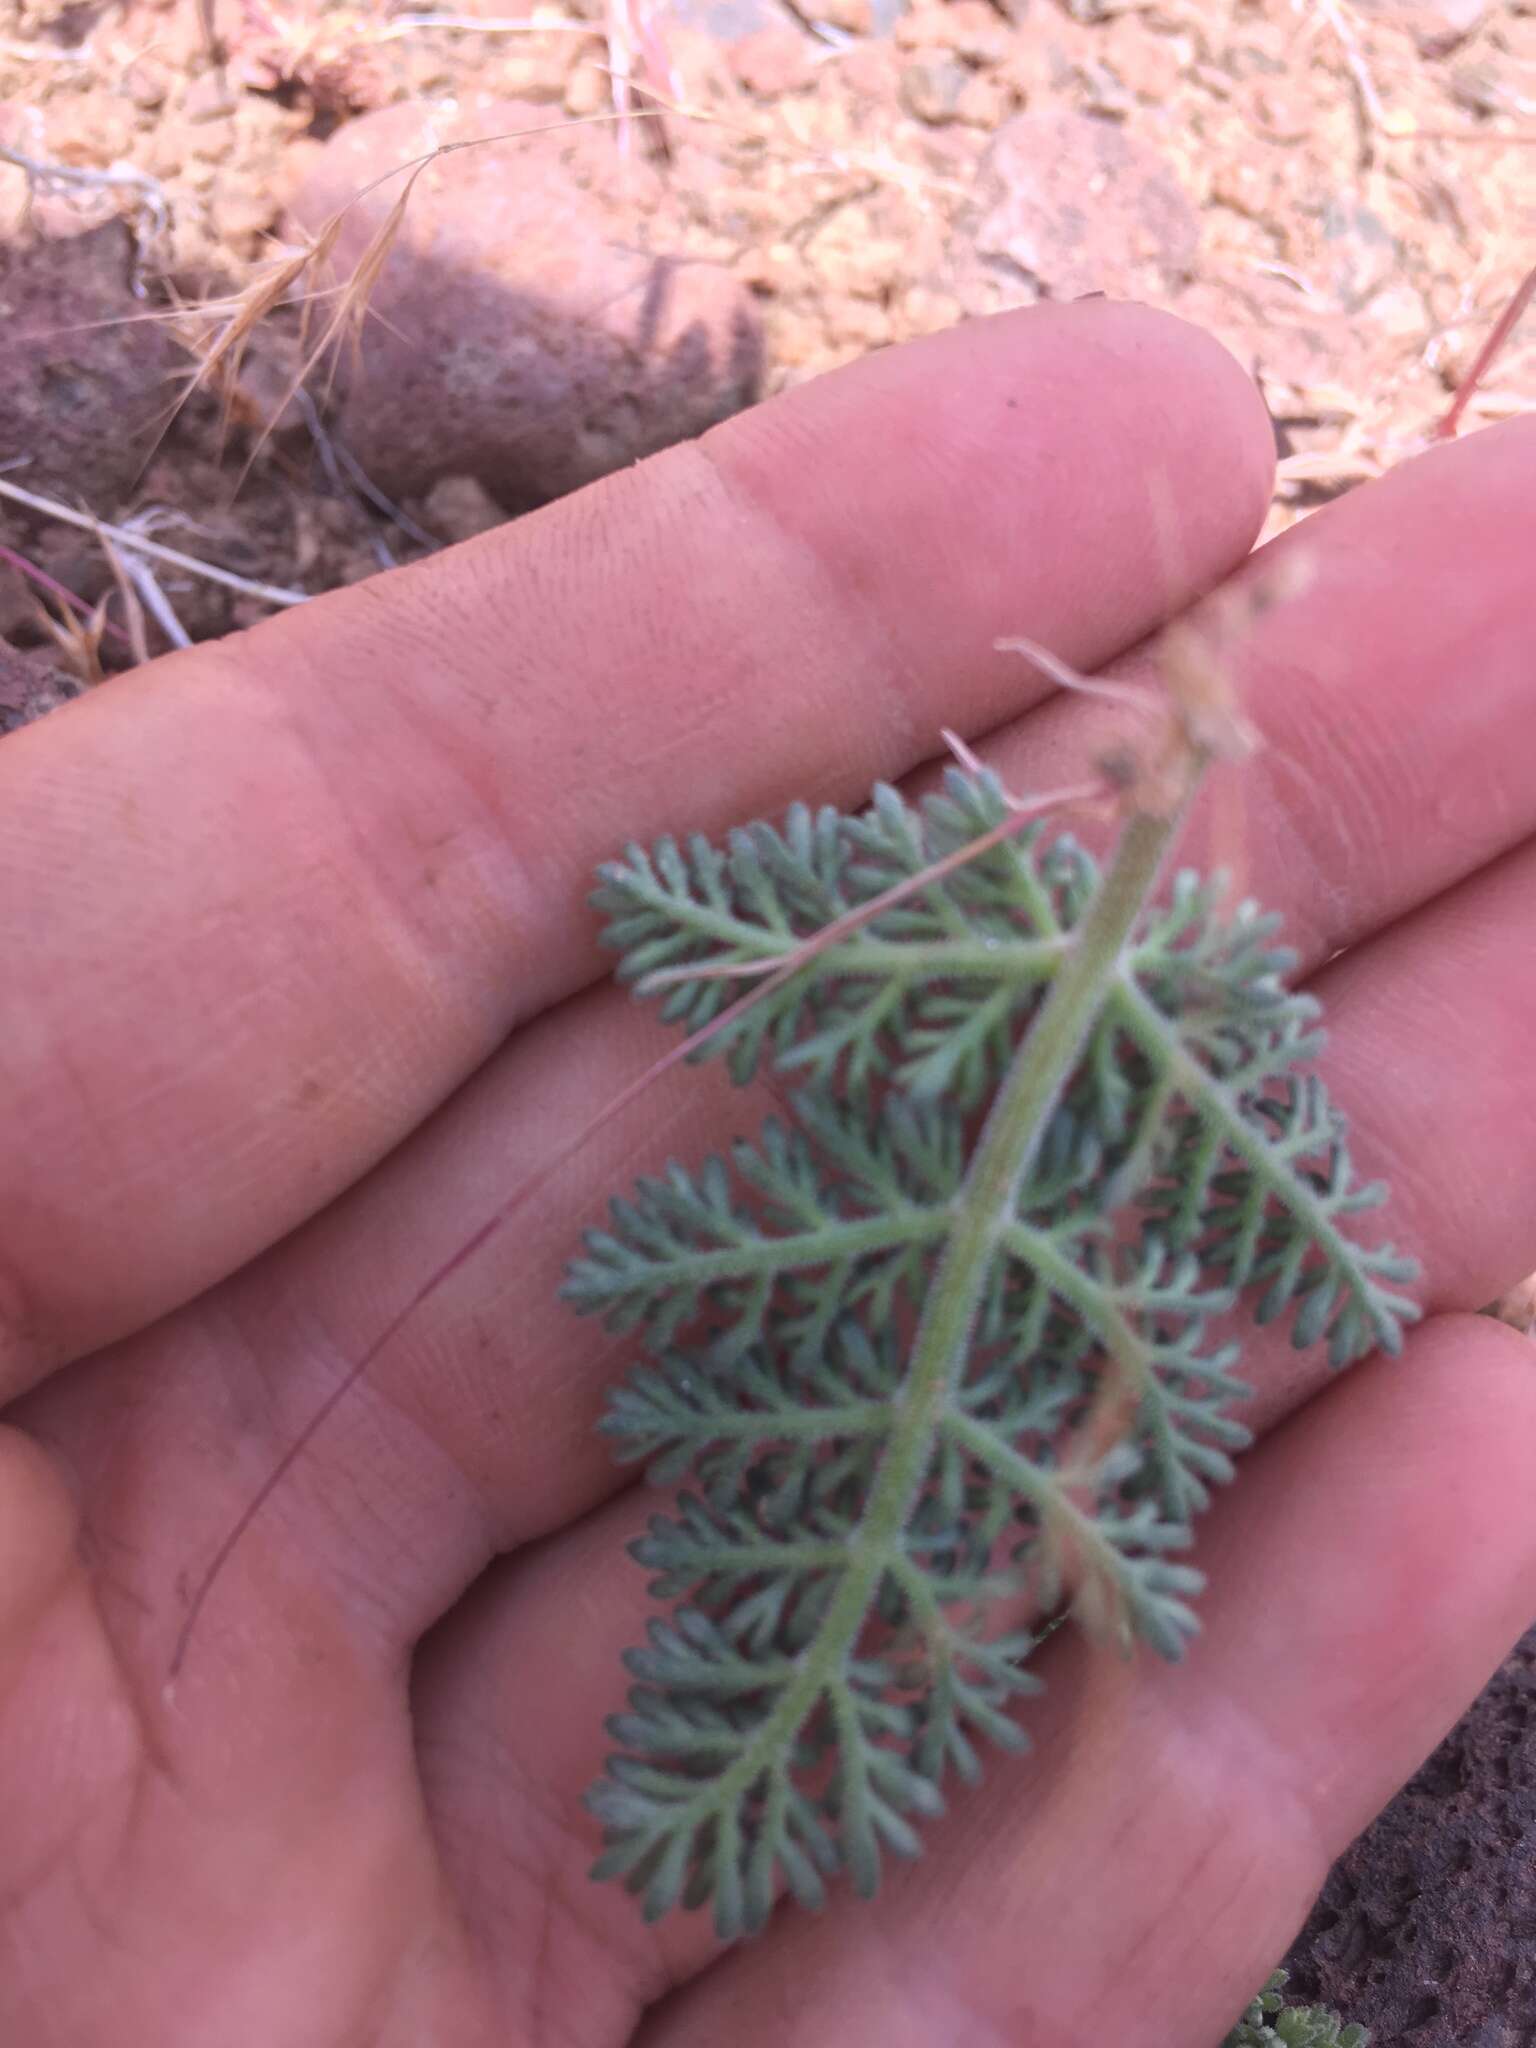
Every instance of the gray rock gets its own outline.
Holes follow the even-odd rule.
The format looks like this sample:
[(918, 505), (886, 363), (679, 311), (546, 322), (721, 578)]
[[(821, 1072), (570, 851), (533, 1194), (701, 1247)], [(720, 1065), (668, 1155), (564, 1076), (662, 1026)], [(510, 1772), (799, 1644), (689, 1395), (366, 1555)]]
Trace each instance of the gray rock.
[(976, 203), (967, 222), (973, 269), (1013, 278), (1040, 296), (1071, 298), (1098, 291), (1150, 300), (1172, 297), (1189, 278), (1198, 252), (1199, 228), (1196, 212), (1160, 153), (1121, 125), (1070, 110), (1021, 114), (999, 129), (979, 168)]

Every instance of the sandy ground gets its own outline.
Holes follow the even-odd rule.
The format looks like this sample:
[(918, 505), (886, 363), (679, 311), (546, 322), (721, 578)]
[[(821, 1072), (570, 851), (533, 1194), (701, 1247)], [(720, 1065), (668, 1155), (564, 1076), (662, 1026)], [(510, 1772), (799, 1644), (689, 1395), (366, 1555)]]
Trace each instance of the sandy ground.
[[(1536, 8), (1471, 0), (1258, 0), (1256, 5), (1029, 0), (1015, 17), (982, 1), (825, 0), (826, 15), (792, 13), (777, 0), (583, 0), (591, 15), (543, 5), (529, 34), (472, 0), (444, 27), (391, 9), (215, 0), (212, 41), (196, 0), (98, 5), (9, 0), (0, 25), (0, 316), (29, 369), (0, 411), (0, 474), (263, 584), (314, 594), (506, 516), (477, 483), (399, 468), (390, 424), (339, 408), (349, 371), (339, 342), (288, 404), (306, 295), (313, 336), (339, 274), (312, 266), (253, 328), (238, 376), (228, 355), (173, 419), (172, 406), (229, 325), (317, 226), (314, 191), (335, 203), (394, 162), (388, 123), (421, 112), (451, 132), (543, 125), (629, 106), (645, 113), (583, 131), (581, 239), (591, 263), (630, 252), (710, 274), (751, 309), (767, 392), (976, 312), (1101, 289), (1167, 305), (1218, 332), (1262, 381), (1282, 452), (1274, 527), (1420, 447), (1536, 252)], [(174, 624), (134, 611), (97, 536), (8, 503), (0, 537), (88, 606), (108, 600), (97, 661), (118, 668), (182, 630), (198, 639), (260, 615), (265, 600), (163, 564), (150, 570)], [(433, 166), (432, 222), (480, 207), (489, 179), (531, 204), (572, 174), (561, 137), (524, 135)], [(1522, 323), (1468, 410), (1465, 428), (1536, 404), (1536, 313)], [(44, 639), (37, 578), (0, 566), (0, 633), (24, 645)], [(377, 291), (404, 289), (424, 252), (408, 245), (423, 186)], [(363, 323), (363, 357), (416, 341), (377, 316)], [(411, 488), (382, 493), (349, 443)], [(574, 283), (555, 312), (580, 320)], [(554, 463), (546, 494), (570, 481)]]

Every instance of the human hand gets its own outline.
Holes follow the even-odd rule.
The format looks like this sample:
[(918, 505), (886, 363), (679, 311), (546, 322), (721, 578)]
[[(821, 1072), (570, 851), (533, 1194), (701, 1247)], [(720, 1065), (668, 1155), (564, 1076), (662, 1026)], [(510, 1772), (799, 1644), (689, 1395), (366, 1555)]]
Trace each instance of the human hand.
[(1249, 384), (1208, 340), (1144, 310), (1094, 303), (1005, 317), (871, 360), (479, 542), (118, 681), (0, 747), (4, 944), (0, 1015), (0, 1651), (0, 2038), (36, 2048), (400, 2048), (400, 2044), (791, 2048), (1168, 2048), (1217, 2040), (1284, 1947), (1336, 1854), (1428, 1752), (1536, 1609), (1536, 1375), (1522, 1338), (1467, 1314), (1536, 1262), (1536, 1154), (1528, 1096), (1536, 876), (1535, 626), (1526, 591), (1536, 426), (1487, 431), (1317, 515), (1295, 538), (1315, 576), (1238, 654), (1238, 678), (1268, 748), (1243, 770), (1219, 770), (1185, 851), (1220, 841), (1236, 774), (1249, 888), (1284, 914), (1333, 1027), (1325, 1067), (1365, 1172), (1392, 1179), (1391, 1233), (1424, 1260), (1427, 1316), (1398, 1363), (1370, 1362), (1341, 1381), (1258, 1335), (1245, 1355), (1267, 1437), (1201, 1530), (1205, 1636), (1182, 1667), (1120, 1666), (1058, 1638), (1044, 1652), (1030, 1757), (998, 1758), (871, 1907), (844, 1895), (725, 1957), (697, 1915), (646, 1928), (623, 1892), (587, 1882), (596, 1831), (582, 1809), (647, 1598), (622, 1549), (652, 1506), (614, 1471), (592, 1425), (625, 1353), (556, 1302), (558, 1275), (609, 1188), (670, 1151), (693, 1158), (742, 1114), (718, 1070), (673, 1074), (595, 1138), (404, 1323), (244, 1532), (166, 1686), (187, 1602), (223, 1536), (319, 1405), (428, 1275), (658, 1047), (653, 1024), (607, 983), (584, 898), (593, 865), (628, 838), (776, 812), (792, 797), (850, 802), (931, 757), (942, 725), (971, 734), (1012, 787), (1054, 786), (1107, 713), (1061, 696), (994, 641), (1020, 631), (1092, 669), (1240, 565), (1267, 501), (1270, 428)]

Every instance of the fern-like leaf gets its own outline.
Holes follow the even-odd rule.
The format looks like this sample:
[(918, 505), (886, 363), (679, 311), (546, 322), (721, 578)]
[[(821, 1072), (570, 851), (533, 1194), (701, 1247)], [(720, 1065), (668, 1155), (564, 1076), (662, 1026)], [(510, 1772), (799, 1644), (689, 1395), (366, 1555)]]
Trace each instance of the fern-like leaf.
[[(1265, 1278), (1268, 1315), (1297, 1309), (1301, 1345), (1328, 1337), (1331, 1361), (1342, 1366), (1378, 1345), (1392, 1351), (1414, 1306), (1401, 1292), (1413, 1262), (1353, 1242), (1344, 1219), (1381, 1201), (1384, 1190), (1354, 1184), (1343, 1125), (1316, 1076), (1292, 1073), (1322, 1048), (1316, 1000), (1284, 986), (1294, 956), (1272, 943), (1279, 921), (1247, 904), (1223, 917), (1223, 886), (1186, 873), (1122, 958), (1070, 1101), (1083, 1137), (1104, 1147), (1106, 1182), (1119, 1204), (1139, 1195), (1155, 1167), (1171, 1242), (1193, 1244), (1237, 1286)], [(709, 1041), (743, 1082), (765, 1061), (829, 1088), (885, 1077), (911, 1096), (971, 1107), (985, 1095), (1055, 979), (1098, 880), (1095, 863), (1075, 841), (1039, 826), (991, 850), (823, 953)], [(765, 975), (824, 925), (1001, 823), (1007, 805), (994, 779), (949, 773), (944, 792), (915, 812), (887, 788), (863, 818), (796, 807), (782, 832), (762, 824), (733, 834), (726, 855), (695, 838), (684, 853), (669, 841), (604, 868), (593, 904), (610, 914), (604, 941), (623, 950), (620, 975), (645, 987), (649, 975), (697, 970), (697, 978), (666, 981), (662, 1013), (696, 1030), (753, 987), (752, 979), (719, 978), (719, 970), (761, 964)]]
[(888, 1853), (911, 1853), (951, 1771), (974, 1777), (982, 1743), (1020, 1743), (1012, 1705), (1037, 1684), (1024, 1665), (1039, 1630), (1068, 1612), (1100, 1635), (1177, 1657), (1193, 1630), (1192, 1526), (1244, 1443), (1237, 1344), (1212, 1328), (1252, 1284), (1260, 1320), (1289, 1313), (1296, 1343), (1325, 1340), (1335, 1364), (1400, 1341), (1411, 1263), (1354, 1238), (1354, 1218), (1381, 1196), (1354, 1181), (1342, 1123), (1315, 1076), (1297, 1069), (1319, 1046), (1316, 1003), (1288, 989), (1274, 922), (1248, 906), (1224, 916), (1219, 886), (1180, 876), (1164, 909), (1146, 908), (1168, 825), (1138, 819), (1104, 877), (1081, 846), (1035, 829), (999, 836), (1007, 806), (992, 778), (955, 775), (919, 812), (885, 789), (863, 817), (795, 809), (784, 826), (630, 852), (603, 872), (597, 897), (627, 977), (690, 1029), (721, 1019), (712, 1042), (743, 1081), (766, 1062), (799, 1081), (789, 1117), (692, 1172), (675, 1163), (619, 1201), (567, 1275), (572, 1303), (642, 1337), (648, 1356), (612, 1397), (603, 1430), (658, 1483), (689, 1487), (634, 1547), (659, 1599), (682, 1603), (631, 1659), (631, 1704), (611, 1725), (618, 1750), (590, 1800), (606, 1834), (599, 1872), (628, 1882), (651, 1914), (706, 1901), (727, 1936), (760, 1927), (781, 1887), (813, 1905), (840, 1871), (868, 1893)]

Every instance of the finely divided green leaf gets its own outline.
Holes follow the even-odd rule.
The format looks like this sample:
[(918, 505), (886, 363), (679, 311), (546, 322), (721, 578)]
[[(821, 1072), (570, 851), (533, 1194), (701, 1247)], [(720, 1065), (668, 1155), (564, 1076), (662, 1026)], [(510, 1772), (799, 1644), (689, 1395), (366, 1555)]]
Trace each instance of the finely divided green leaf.
[[(1025, 1664), (1041, 1632), (1067, 1613), (1103, 1637), (1177, 1657), (1195, 1629), (1192, 1525), (1246, 1442), (1231, 1313), (1240, 1295), (1340, 1363), (1401, 1341), (1412, 1262), (1355, 1234), (1381, 1192), (1355, 1180), (1342, 1121), (1308, 1062), (1321, 1045), (1316, 1002), (1290, 989), (1274, 920), (1186, 874), (1152, 910), (1133, 895), (1102, 964), (1073, 965), (1104, 900), (1091, 856), (1067, 837), (1028, 827), (890, 901), (934, 862), (996, 830), (1009, 813), (993, 779), (956, 774), (918, 811), (884, 788), (862, 817), (795, 808), (782, 825), (630, 851), (602, 871), (597, 897), (622, 974), (689, 1029), (726, 1017), (711, 1043), (742, 1081), (768, 1065), (796, 1083), (788, 1114), (694, 1171), (675, 1163), (619, 1200), (568, 1271), (567, 1298), (641, 1340), (645, 1355), (612, 1395), (602, 1429), (656, 1483), (685, 1490), (634, 1546), (660, 1600), (680, 1604), (629, 1660), (634, 1683), (593, 1808), (605, 1829), (599, 1874), (623, 1879), (651, 1914), (707, 1902), (726, 1936), (760, 1928), (782, 1890), (813, 1906), (838, 1874), (871, 1893), (888, 1855), (911, 1855), (951, 1773), (974, 1779), (986, 1744), (1019, 1745), (1014, 1705), (1038, 1686)], [(1005, 1075), (1038, 1110), (997, 1173), (985, 1107)], [(882, 907), (800, 956), (795, 949), (876, 898)]]

